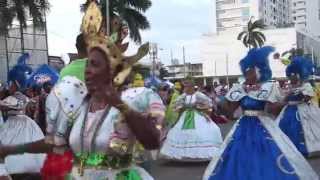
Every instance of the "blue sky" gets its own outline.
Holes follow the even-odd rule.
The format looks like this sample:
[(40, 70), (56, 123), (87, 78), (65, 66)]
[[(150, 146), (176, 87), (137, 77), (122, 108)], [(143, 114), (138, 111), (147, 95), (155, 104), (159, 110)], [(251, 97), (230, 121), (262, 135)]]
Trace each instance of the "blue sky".
[[(182, 46), (185, 46), (186, 52), (186, 62), (192, 62), (199, 61), (200, 57), (199, 44), (200, 38), (204, 33), (208, 33), (210, 30), (210, 26), (211, 0), (152, 0), (153, 5), (146, 14), (151, 24), (151, 29), (146, 31), (142, 32), (142, 38), (143, 42), (149, 41), (158, 43), (158, 47), (163, 49), (159, 51), (159, 57), (161, 61), (167, 64), (170, 63), (170, 50), (172, 49), (174, 58), (182, 59)], [(59, 56), (64, 53), (71, 52), (75, 52), (74, 43), (76, 36), (79, 32), (79, 29), (82, 16), (79, 7), (84, 0), (51, 0), (51, 10), (48, 18), (49, 46), (49, 51), (50, 55), (55, 55)], [(127, 53), (131, 54), (136, 51), (137, 46), (134, 43), (130, 43), (130, 47)]]

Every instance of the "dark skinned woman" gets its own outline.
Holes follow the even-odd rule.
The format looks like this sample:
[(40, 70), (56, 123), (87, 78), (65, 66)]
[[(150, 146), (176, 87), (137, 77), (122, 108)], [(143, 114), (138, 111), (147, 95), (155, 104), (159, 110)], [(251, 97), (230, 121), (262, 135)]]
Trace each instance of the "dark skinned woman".
[[(101, 11), (93, 1), (88, 8), (83, 20), (82, 27), (82, 31), (86, 36), (86, 40), (88, 44), (88, 60), (85, 72), (85, 84), (73, 77), (65, 77), (58, 85), (54, 87), (47, 100), (47, 132), (48, 134), (44, 140), (33, 143), (16, 146), (2, 147), (0, 150), (2, 157), (4, 156), (26, 152), (34, 153), (41, 152), (52, 152), (63, 153), (70, 149), (74, 156), (74, 160), (72, 164), (64, 163), (63, 166), (51, 167), (44, 167), (43, 171), (50, 173), (57, 170), (56, 174), (66, 172), (71, 169), (71, 173), (67, 176), (72, 179), (81, 180), (111, 179), (116, 180), (149, 180), (154, 179), (144, 170), (134, 165), (132, 156), (133, 146), (137, 140), (147, 149), (155, 149), (160, 147), (161, 126), (164, 115), (164, 109), (160, 98), (150, 90), (136, 91), (127, 91), (120, 93), (115, 85), (120, 85), (131, 70), (130, 63), (123, 61), (123, 57), (119, 49), (111, 42), (109, 38), (99, 33), (102, 21)], [(68, 157), (65, 161), (71, 161)]]
[(243, 111), (243, 116), (238, 120), (230, 131), (221, 147), (219, 155), (213, 158), (206, 170), (203, 179), (206, 180), (266, 180), (303, 180), (318, 179), (317, 174), (313, 171), (311, 167), (289, 139), (280, 129), (269, 114), (277, 112), (277, 109), (282, 106), (278, 102), (279, 91), (275, 82), (269, 82), (272, 76), (268, 60), (269, 54), (275, 50), (271, 47), (264, 47), (252, 49), (248, 52), (247, 56), (240, 61), (241, 70), (245, 78), (244, 84), (234, 85), (227, 94), (225, 104), (221, 107), (231, 115), (240, 105)]
[(310, 77), (314, 72), (314, 68), (313, 64), (311, 60), (303, 57), (295, 57), (292, 61), (288, 66), (286, 70), (286, 75), (290, 80), (290, 84), (288, 84), (285, 92), (286, 96), (286, 104), (278, 118), (279, 125), (281, 129), (290, 139), (301, 153), (306, 156), (310, 156), (314, 155), (319, 154), (320, 150), (320, 123), (319, 119), (320, 113), (320, 109), (312, 104), (311, 100), (315, 93), (310, 83), (308, 82)]

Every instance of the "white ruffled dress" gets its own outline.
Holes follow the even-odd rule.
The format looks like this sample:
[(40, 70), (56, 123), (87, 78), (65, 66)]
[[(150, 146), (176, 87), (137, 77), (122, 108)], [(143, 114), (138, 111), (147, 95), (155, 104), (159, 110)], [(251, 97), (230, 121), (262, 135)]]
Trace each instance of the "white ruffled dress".
[[(200, 92), (196, 92), (191, 95), (183, 94), (179, 97), (178, 97), (174, 107), (176, 110), (185, 109), (181, 114), (179, 119), (172, 129), (170, 129), (164, 142), (160, 152), (160, 155), (167, 159), (175, 160), (180, 161), (209, 161), (212, 157), (216, 155), (219, 148), (222, 143), (222, 136), (219, 127), (211, 120), (209, 116), (205, 114), (202, 110), (209, 110), (212, 106), (212, 102), (210, 98)], [(190, 116), (192, 117), (190, 120)]]

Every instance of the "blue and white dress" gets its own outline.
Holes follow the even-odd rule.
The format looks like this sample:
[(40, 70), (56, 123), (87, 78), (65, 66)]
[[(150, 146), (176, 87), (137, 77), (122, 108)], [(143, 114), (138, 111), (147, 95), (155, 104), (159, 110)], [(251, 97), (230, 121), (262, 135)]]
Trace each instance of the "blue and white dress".
[(267, 102), (276, 102), (279, 92), (275, 87), (275, 83), (269, 82), (263, 84), (259, 90), (255, 91), (246, 92), (242, 85), (236, 85), (227, 93), (226, 98), (232, 102), (239, 102), (244, 114), (236, 123), (227, 136), (221, 148), (217, 158), (214, 157), (207, 168), (202, 180), (279, 180), (315, 180), (319, 178), (305, 159), (288, 138), (270, 117), (264, 113), (265, 106)]
[(312, 87), (310, 83), (304, 83), (301, 87), (294, 89), (295, 95), (288, 96), (288, 105), (284, 107), (277, 120), (282, 131), (286, 134), (301, 153), (306, 156), (311, 156), (320, 152), (320, 123), (319, 119), (320, 115), (320, 109), (311, 103), (307, 103), (302, 100), (303, 96), (302, 95), (306, 96), (313, 97), (315, 94)]

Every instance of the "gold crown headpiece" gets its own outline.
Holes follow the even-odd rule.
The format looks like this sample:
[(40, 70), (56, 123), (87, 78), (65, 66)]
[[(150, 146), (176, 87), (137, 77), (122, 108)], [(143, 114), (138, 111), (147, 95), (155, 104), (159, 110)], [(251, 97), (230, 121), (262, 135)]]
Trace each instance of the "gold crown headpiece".
[[(113, 79), (115, 85), (120, 85), (124, 82), (126, 78), (130, 73), (133, 65), (147, 53), (149, 45), (147, 44), (143, 45), (142, 55), (137, 56), (138, 58), (133, 57), (133, 58), (122, 56), (122, 52), (112, 40), (112, 39), (105, 35), (104, 28), (102, 27), (103, 23), (102, 24), (103, 18), (100, 9), (96, 3), (96, 2), (92, 1), (87, 8), (87, 9), (83, 18), (81, 28), (81, 32), (85, 35), (85, 39), (88, 46), (89, 51), (94, 48), (98, 48), (102, 50), (106, 55), (110, 61), (111, 68), (114, 72), (119, 71), (119, 73), (115, 75), (114, 80)], [(146, 49), (147, 46), (147, 51)]]
[(122, 54), (120, 51), (112, 41), (106, 36), (105, 35), (102, 28), (102, 20), (103, 20), (101, 12), (99, 8), (95, 2), (91, 2), (88, 7), (83, 18), (81, 28), (82, 33), (85, 35), (85, 39), (87, 43), (88, 47), (88, 51), (89, 50), (93, 48), (99, 48), (105, 52), (109, 59), (111, 64), (111, 67), (114, 71), (118, 65), (122, 63), (121, 62), (123, 58)]

